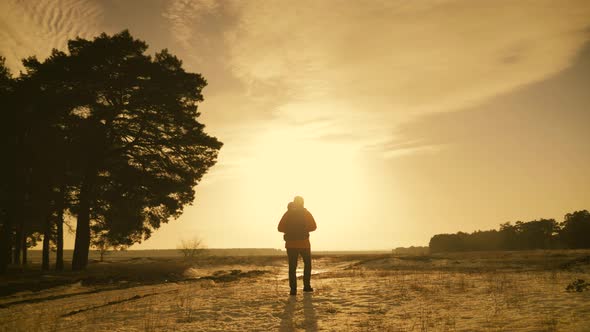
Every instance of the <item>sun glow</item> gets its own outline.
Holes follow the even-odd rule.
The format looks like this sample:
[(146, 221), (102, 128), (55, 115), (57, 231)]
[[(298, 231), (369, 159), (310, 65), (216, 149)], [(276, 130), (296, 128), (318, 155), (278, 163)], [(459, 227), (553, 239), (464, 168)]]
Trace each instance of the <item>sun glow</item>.
[(243, 198), (255, 206), (267, 206), (268, 208), (255, 209), (257, 213), (251, 218), (273, 222), (278, 221), (287, 204), (296, 194), (305, 197), (305, 206), (311, 211), (318, 222), (318, 229), (327, 228), (338, 225), (338, 229), (354, 231), (355, 225), (354, 221), (359, 220), (365, 196), (365, 191), (360, 157), (357, 150), (345, 145), (326, 142), (309, 137), (296, 129), (271, 130), (260, 137), (255, 155), (248, 163)]

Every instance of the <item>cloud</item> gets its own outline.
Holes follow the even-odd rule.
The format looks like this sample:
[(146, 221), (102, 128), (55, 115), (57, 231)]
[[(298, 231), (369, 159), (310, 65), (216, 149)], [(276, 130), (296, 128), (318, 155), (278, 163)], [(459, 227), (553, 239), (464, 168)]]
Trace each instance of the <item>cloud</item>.
[[(177, 0), (175, 1), (170, 1), (168, 6), (162, 16), (167, 19), (171, 24), (169, 28), (173, 38), (179, 45), (185, 49), (191, 49), (196, 46), (206, 53), (208, 48), (211, 48), (215, 36), (212, 36), (210, 26), (214, 23), (210, 18), (216, 16), (220, 8), (219, 3), (213, 0), (203, 0), (199, 1), (183, 0)], [(199, 57), (201, 54), (190, 54), (195, 57)]]
[(442, 150), (445, 146), (445, 144), (437, 143), (430, 143), (422, 139), (415, 139), (413, 140), (391, 140), (383, 142), (366, 147), (366, 149), (373, 150), (382, 151), (382, 156), (386, 159), (390, 159), (410, 154), (425, 153), (434, 153)]
[(409, 146), (426, 146), (436, 144), (453, 145), (465, 159), (477, 153), (485, 153), (494, 154), (499, 159), (513, 163), (523, 159), (538, 165), (563, 164), (559, 167), (555, 167), (553, 171), (567, 167), (575, 168), (588, 163), (584, 159), (590, 158), (590, 131), (584, 129), (590, 118), (587, 106), (590, 102), (590, 96), (587, 92), (587, 87), (590, 83), (590, 41), (583, 48), (577, 55), (571, 67), (545, 80), (527, 85), (481, 104), (461, 111), (431, 114), (402, 125), (395, 133), (395, 139), (387, 143), (386, 147), (392, 149)]
[(79, 0), (67, 0), (55, 1), (51, 0), (29, 1), (3, 0), (0, 4), (0, 54), (6, 57), (8, 66), (14, 71), (22, 69), (20, 59), (33, 55), (43, 58), (49, 55), (52, 48), (65, 49), (67, 45), (67, 40), (77, 37), (90, 38), (101, 32), (99, 28), (101, 21), (102, 10), (101, 6), (91, 1)]
[[(358, 148), (380, 146), (385, 157), (393, 153), (387, 143), (396, 139), (395, 132), (402, 125), (428, 114), (467, 109), (522, 86), (545, 79), (569, 66), (572, 58), (586, 39), (590, 13), (590, 4), (584, 0), (562, 2), (558, 7), (551, 1), (521, 2), (505, 1), (483, 4), (460, 0), (423, 2), (407, 1), (250, 1), (176, 0), (163, 3), (162, 16), (170, 25), (153, 29), (168, 29), (170, 39), (162, 44), (175, 46), (187, 69), (203, 73), (209, 82), (202, 117), (214, 134), (233, 146), (241, 157), (253, 149), (248, 146), (265, 127), (304, 128), (296, 131), (311, 140), (337, 142)], [(109, 8), (100, 2), (77, 0), (23, 2), (8, 0), (0, 3), (0, 54), (7, 56), (10, 68), (20, 69), (20, 58), (35, 54), (42, 58), (54, 47), (64, 49), (67, 40), (78, 35), (88, 38), (100, 32), (103, 16), (108, 15)], [(159, 5), (149, 10), (159, 10)]]
[(544, 79), (565, 69), (586, 39), (590, 5), (583, 1), (570, 1), (556, 8), (550, 0), (531, 3), (500, 1), (485, 5), (453, 0), (427, 2), (388, 1), (355, 2), (351, 1), (270, 1), (220, 2), (179, 0), (171, 3), (165, 15), (172, 23), (172, 35), (195, 60), (206, 67), (216, 62), (217, 71), (210, 71), (209, 77), (222, 78), (222, 82), (239, 82), (239, 88), (228, 92), (223, 83), (204, 106), (212, 110), (211, 122), (214, 128), (232, 128), (219, 132), (230, 136), (228, 146), (237, 144), (235, 152), (242, 156), (256, 154), (250, 145), (253, 138), (261, 133), (260, 127), (279, 128), (296, 133), (303, 139), (345, 144), (353, 148), (379, 152), (385, 158), (411, 153), (440, 151), (440, 147), (428, 145), (408, 148), (391, 147), (389, 143), (398, 139), (394, 134), (402, 125), (428, 114), (466, 109), (519, 87)]
[(273, 110), (283, 119), (295, 118), (304, 121), (327, 116), (335, 121), (330, 135), (353, 135), (366, 137), (368, 144), (382, 140), (403, 123), (429, 113), (454, 111), (475, 105), (524, 85), (544, 79), (566, 68), (588, 36), (582, 32), (589, 23), (590, 5), (584, 1), (571, 1), (556, 7), (552, 1), (523, 2), (499, 1), (489, 4), (481, 4), (470, 1), (440, 1), (429, 4), (401, 1), (370, 2), (336, 1), (307, 2), (250, 1), (238, 3), (239, 21), (235, 28), (226, 33), (230, 65), (235, 75), (251, 86), (269, 81), (288, 93), (282, 97), (282, 105)]

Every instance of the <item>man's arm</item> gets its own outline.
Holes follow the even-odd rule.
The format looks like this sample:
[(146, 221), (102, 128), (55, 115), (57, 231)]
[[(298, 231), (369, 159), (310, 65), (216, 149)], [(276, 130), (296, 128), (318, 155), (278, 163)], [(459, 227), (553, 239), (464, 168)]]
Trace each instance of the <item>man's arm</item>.
[(309, 211), (305, 211), (307, 212), (305, 216), (306, 224), (306, 231), (311, 232), (316, 230), (317, 228), (317, 226), (314, 218), (310, 212)]
[(286, 219), (287, 212), (285, 212), (280, 221), (278, 227), (278, 231), (281, 232), (285, 233), (286, 231), (286, 223), (287, 217)]

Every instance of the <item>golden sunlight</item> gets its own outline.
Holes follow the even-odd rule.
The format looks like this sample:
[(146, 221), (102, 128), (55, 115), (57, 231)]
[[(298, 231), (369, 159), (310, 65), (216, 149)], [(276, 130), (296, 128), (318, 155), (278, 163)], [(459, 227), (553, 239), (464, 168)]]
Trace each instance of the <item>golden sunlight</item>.
[[(296, 194), (305, 197), (306, 205), (318, 220), (322, 220), (322, 227), (327, 227), (336, 222), (342, 227), (355, 227), (346, 222), (357, 219), (363, 208), (363, 200), (366, 196), (360, 159), (356, 150), (341, 144), (330, 143), (308, 137), (302, 131), (295, 128), (283, 128), (271, 130), (260, 136), (256, 145), (257, 149), (256, 154), (248, 163), (247, 172), (248, 179), (245, 184), (243, 197), (251, 204), (260, 205), (263, 201), (265, 206), (271, 206), (275, 209), (284, 210), (287, 204)], [(267, 216), (262, 210), (260, 217)]]

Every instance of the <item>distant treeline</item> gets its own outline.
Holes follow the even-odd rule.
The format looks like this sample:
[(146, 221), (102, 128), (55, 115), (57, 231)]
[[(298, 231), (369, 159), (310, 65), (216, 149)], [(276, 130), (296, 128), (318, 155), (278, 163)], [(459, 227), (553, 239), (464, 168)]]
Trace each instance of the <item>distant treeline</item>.
[(392, 254), (407, 255), (426, 255), (430, 252), (429, 247), (419, 246), (412, 246), (410, 247), (399, 247), (392, 250)]
[(590, 248), (590, 213), (586, 210), (566, 214), (562, 222), (558, 222), (554, 219), (543, 219), (526, 222), (518, 221), (513, 224), (509, 222), (500, 225), (500, 230), (477, 231), (472, 233), (459, 232), (455, 234), (439, 234), (432, 237), (429, 244), (430, 252), (457, 251), (519, 250), (538, 249), (575, 249)]

